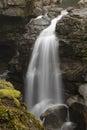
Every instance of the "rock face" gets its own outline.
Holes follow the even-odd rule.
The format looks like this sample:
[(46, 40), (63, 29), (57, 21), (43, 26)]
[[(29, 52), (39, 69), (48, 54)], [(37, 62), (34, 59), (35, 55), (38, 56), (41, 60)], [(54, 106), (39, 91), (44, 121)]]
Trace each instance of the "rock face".
[(86, 130), (86, 126), (87, 122), (86, 121), (86, 116), (83, 115), (86, 114), (87, 97), (86, 90), (87, 92), (87, 87), (86, 83), (87, 83), (86, 77), (87, 73), (87, 56), (86, 52), (87, 48), (87, 8), (82, 8), (80, 9), (75, 9), (71, 10), (69, 14), (61, 19), (57, 24), (56, 29), (57, 35), (60, 39), (60, 43), (59, 52), (61, 64), (60, 67), (61, 67), (63, 79), (64, 83), (65, 95), (67, 98), (73, 96), (67, 100), (67, 103), (70, 107), (70, 117), (71, 121), (76, 123), (77, 125), (77, 130), (82, 130), (82, 129)]
[(9, 82), (4, 81), (6, 80), (0, 80), (0, 130), (18, 130), (16, 129), (21, 130), (45, 130), (41, 124), (40, 125), (39, 121), (35, 119), (35, 117), (31, 114), (27, 112), (27, 110), (25, 106), (21, 100), (21, 93), (17, 90), (13, 88), (13, 85)]
[[(63, 78), (65, 84), (65, 88), (67, 92), (65, 93), (69, 94), (74, 95), (77, 93), (78, 93), (78, 89), (79, 85), (84, 83), (87, 82), (86, 80), (87, 66), (87, 56), (86, 52), (87, 48), (87, 8), (82, 8), (84, 9), (75, 9), (70, 12), (69, 15), (66, 16), (62, 18), (58, 24), (57, 23), (56, 30), (57, 34), (60, 39), (60, 44), (59, 51), (61, 63), (61, 67)], [(68, 94), (67, 96), (69, 96)]]
[[(75, 123), (76, 123), (77, 127), (76, 130), (84, 130), (82, 129), (86, 130), (86, 128), (87, 120), (85, 119), (87, 119), (86, 116), (87, 115), (86, 112), (87, 107), (81, 104), (82, 103), (75, 102), (73, 104), (72, 102), (69, 109), (70, 111), (69, 110), (70, 116), (70, 120)], [(85, 116), (84, 117), (84, 115), (85, 115)]]
[(61, 8), (58, 8), (59, 4), (60, 4), (61, 0), (36, 0), (35, 5), (34, 14), (37, 16), (44, 14), (45, 15), (46, 13), (49, 17), (53, 18), (57, 16), (59, 11), (61, 11)]
[(2, 0), (4, 1), (1, 0), (0, 3), (0, 15), (11, 16), (17, 16), (15, 17), (19, 16), (17, 17), (23, 17), (28, 16), (32, 14), (33, 0), (32, 1), (30, 0), (20, 0), (22, 1), (18, 0)]
[(87, 7), (87, 0), (80, 0), (78, 3), (79, 6), (82, 7)]
[(22, 43), (25, 42), (26, 42), (26, 40), (23, 36), (26, 31), (25, 24), (26, 26), (26, 19), (29, 20), (33, 14), (33, 10), (34, 6), (33, 0), (0, 0), (0, 78), (5, 79), (7, 79), (17, 85), (14, 86), (22, 86), (23, 80), (23, 74), (22, 67), (25, 67), (21, 65), (23, 61), (20, 57), (25, 55), (26, 48), (22, 49), (23, 48)]

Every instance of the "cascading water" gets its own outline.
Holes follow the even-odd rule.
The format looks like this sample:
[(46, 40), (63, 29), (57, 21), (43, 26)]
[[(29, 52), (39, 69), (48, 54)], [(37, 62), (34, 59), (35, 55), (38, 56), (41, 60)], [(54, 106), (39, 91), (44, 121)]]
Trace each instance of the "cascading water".
[(75, 130), (77, 126), (76, 123), (71, 122), (70, 119), (69, 109), (67, 105), (67, 118), (66, 122), (62, 125), (61, 130)]
[(67, 107), (67, 122), (70, 122), (70, 116), (69, 111), (69, 107)]
[(45, 109), (50, 105), (48, 104), (55, 104), (62, 103), (62, 99), (61, 84), (61, 73), (59, 67), (58, 49), (59, 42), (57, 36), (56, 38), (55, 31), (56, 23), (65, 15), (67, 15), (67, 11), (65, 10), (63, 11), (62, 11), (60, 15), (54, 19), (52, 21), (49, 27), (43, 30), (40, 34), (35, 43), (35, 44), (32, 55), (30, 63), (28, 68), (27, 75), (27, 84), (25, 94), (25, 101), (27, 105), (29, 110), (38, 117), (42, 112)]
[(76, 124), (72, 122), (68, 122), (64, 123), (61, 129), (62, 130), (75, 130), (76, 126)]

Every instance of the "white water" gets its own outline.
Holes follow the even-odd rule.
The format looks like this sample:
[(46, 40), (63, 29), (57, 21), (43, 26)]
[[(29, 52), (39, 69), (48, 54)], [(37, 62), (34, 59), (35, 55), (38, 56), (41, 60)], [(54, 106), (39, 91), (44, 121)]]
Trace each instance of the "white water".
[(70, 121), (70, 119), (69, 108), (67, 106), (67, 117), (66, 122), (62, 125), (61, 130), (76, 130), (74, 129), (78, 126), (76, 124)]
[(59, 68), (59, 64), (58, 49), (59, 43), (58, 39), (55, 34), (55, 30), (56, 24), (63, 16), (67, 14), (67, 11), (62, 11), (60, 15), (54, 19), (52, 21), (49, 27), (43, 30), (40, 34), (35, 43), (35, 44), (32, 55), (30, 63), (28, 68), (27, 75), (27, 84), (25, 94), (25, 101), (27, 105), (29, 110), (31, 110), (38, 118), (43, 111), (45, 109), (50, 105), (48, 104), (55, 104), (62, 103), (62, 99), (61, 84), (61, 73)]
[(70, 122), (70, 116), (69, 112), (69, 108), (68, 106), (67, 113), (67, 122)]
[(76, 124), (72, 122), (65, 122), (62, 127), (61, 130), (75, 130), (76, 126)]

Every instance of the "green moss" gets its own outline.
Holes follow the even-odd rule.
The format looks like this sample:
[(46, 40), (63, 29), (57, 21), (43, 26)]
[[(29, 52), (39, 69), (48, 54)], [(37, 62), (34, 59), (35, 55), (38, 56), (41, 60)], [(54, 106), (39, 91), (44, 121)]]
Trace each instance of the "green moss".
[(18, 91), (14, 89), (15, 90), (11, 89), (1, 89), (0, 92), (0, 98), (7, 98), (5, 97), (10, 98), (20, 98), (21, 93)]
[(0, 89), (7, 89), (5, 88), (9, 89), (13, 89), (14, 88), (12, 84), (11, 83), (4, 80), (0, 80)]
[(86, 58), (87, 54), (87, 49), (83, 49), (80, 51), (80, 55), (83, 55), (81, 56)]
[[(11, 107), (0, 106), (0, 126), (2, 126), (4, 124), (6, 128), (10, 129), (11, 130), (44, 130), (44, 127), (40, 124), (38, 120), (36, 120), (34, 116), (31, 114), (21, 110), (22, 109), (15, 109)], [(4, 123), (5, 121), (5, 125)]]
[(83, 61), (87, 61), (87, 57), (83, 57), (82, 59)]
[(18, 99), (14, 98), (14, 104), (18, 107), (22, 106), (21, 105), (21, 104)]
[(1, 84), (0, 91), (0, 126), (1, 130), (44, 130), (44, 128), (35, 117), (31, 114), (27, 112), (27, 110), (23, 104), (24, 103), (21, 103), (19, 99), (21, 95), (21, 93), (17, 90), (14, 89), (12, 84), (11, 83), (4, 80), (0, 80), (0, 86)]
[(87, 53), (87, 49), (83, 49), (85, 50), (81, 50), (82, 53)]
[(19, 120), (15, 119), (11, 120), (8, 124), (9, 129), (10, 128), (14, 128), (15, 130), (19, 130), (19, 129), (21, 130), (25, 129), (23, 130), (27, 129), (26, 130), (29, 128), (26, 129), (26, 126), (22, 124)]
[[(19, 107), (20, 105), (20, 104), (19, 100), (18, 100), (21, 96), (21, 95), (20, 91), (14, 89), (13, 85), (11, 83), (4, 80), (0, 80), (0, 99), (5, 99), (3, 98), (12, 99), (15, 106)], [(17, 99), (17, 98), (18, 98), (18, 99)]]

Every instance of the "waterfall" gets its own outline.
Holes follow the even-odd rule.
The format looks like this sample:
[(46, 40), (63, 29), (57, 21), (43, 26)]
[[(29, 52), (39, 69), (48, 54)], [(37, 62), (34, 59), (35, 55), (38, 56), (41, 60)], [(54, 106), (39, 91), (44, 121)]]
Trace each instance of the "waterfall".
[(56, 36), (55, 31), (56, 23), (65, 15), (67, 15), (67, 11), (65, 10), (63, 11), (62, 11), (60, 15), (51, 21), (51, 24), (45, 29), (41, 32), (35, 43), (35, 44), (30, 62), (27, 73), (26, 80), (26, 84), (25, 97), (25, 101), (27, 105), (29, 110), (37, 116), (40, 116), (41, 112), (49, 106), (49, 104), (55, 104), (62, 103), (63, 97), (62, 99), (61, 84), (61, 72), (59, 68), (59, 62), (58, 51), (59, 41), (57, 37)]
[(76, 123), (70, 121), (70, 120), (69, 107), (67, 107), (67, 118), (65, 123), (63, 123), (62, 127), (61, 125), (61, 130), (75, 130), (77, 126)]
[(69, 107), (67, 110), (67, 122), (70, 122), (70, 118)]
[(75, 130), (76, 126), (76, 124), (72, 122), (68, 122), (64, 123), (61, 129), (62, 130)]

